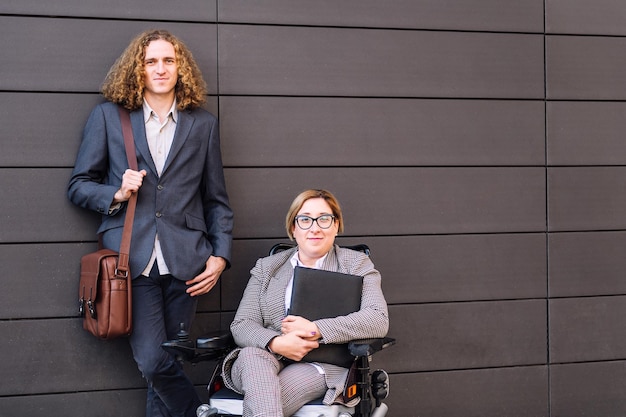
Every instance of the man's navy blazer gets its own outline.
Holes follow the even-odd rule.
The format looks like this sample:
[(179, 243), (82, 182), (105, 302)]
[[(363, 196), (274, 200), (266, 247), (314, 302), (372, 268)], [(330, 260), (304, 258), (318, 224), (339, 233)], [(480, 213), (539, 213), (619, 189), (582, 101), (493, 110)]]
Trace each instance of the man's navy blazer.
[[(213, 115), (202, 109), (179, 111), (174, 140), (161, 175), (158, 175), (146, 139), (143, 108), (130, 113), (139, 170), (147, 171), (138, 194), (130, 251), (130, 269), (133, 277), (138, 277), (147, 265), (151, 256), (157, 231), (165, 260), (173, 276), (182, 280), (190, 280), (203, 270), (210, 255), (224, 257), (230, 265), (233, 219), (226, 190), (221, 157), (218, 122)], [(102, 235), (103, 247), (118, 251), (121, 241), (126, 205), (109, 213), (115, 193), (120, 187), (124, 171), (128, 168), (118, 107), (115, 103), (106, 102), (95, 107), (87, 122), (68, 189), (68, 195), (71, 201), (78, 206), (102, 213), (102, 222), (98, 230)]]

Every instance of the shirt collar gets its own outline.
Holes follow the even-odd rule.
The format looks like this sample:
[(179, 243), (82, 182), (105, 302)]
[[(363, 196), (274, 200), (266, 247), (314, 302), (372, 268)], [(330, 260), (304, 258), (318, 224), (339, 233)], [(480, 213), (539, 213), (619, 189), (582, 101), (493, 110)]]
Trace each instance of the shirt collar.
[[(290, 261), (293, 267), (300, 266), (304, 267), (299, 258), (299, 253), (297, 250), (292, 257), (291, 256)], [(317, 260), (313, 268), (316, 269), (321, 269), (322, 265), (328, 254), (328, 253), (322, 257)]]
[[(143, 105), (144, 123), (148, 123), (149, 120), (153, 113), (156, 114), (153, 110), (149, 105), (146, 100), (143, 100)], [(169, 116), (170, 114), (174, 123), (177, 123), (178, 115), (177, 106), (176, 108), (177, 103), (176, 100), (174, 100), (168, 114)]]

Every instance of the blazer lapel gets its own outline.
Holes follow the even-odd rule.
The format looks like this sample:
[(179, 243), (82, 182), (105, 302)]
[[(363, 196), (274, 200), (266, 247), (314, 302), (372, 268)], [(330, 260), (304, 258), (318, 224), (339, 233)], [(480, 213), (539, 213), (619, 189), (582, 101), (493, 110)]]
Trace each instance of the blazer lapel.
[(270, 278), (270, 281), (268, 285), (266, 300), (272, 300), (265, 307), (268, 313), (267, 317), (270, 317), (273, 325), (277, 329), (281, 329), (281, 320), (286, 316), (285, 307), (285, 292), (288, 284), (292, 278), (293, 274), (293, 269), (288, 259), (275, 273), (274, 277)]
[(140, 154), (146, 163), (156, 176), (158, 177), (158, 173), (150, 152), (146, 138), (145, 123), (143, 117), (144, 113), (142, 108), (141, 108), (130, 113), (136, 152), (139, 159)]
[(172, 162), (181, 149), (183, 145), (188, 138), (194, 122), (194, 117), (187, 111), (178, 111), (178, 119), (175, 132), (174, 139), (163, 169), (162, 175), (165, 173)]
[(339, 262), (336, 250), (336, 246), (333, 246), (327, 255), (323, 262), (321, 269), (346, 273), (346, 272)]

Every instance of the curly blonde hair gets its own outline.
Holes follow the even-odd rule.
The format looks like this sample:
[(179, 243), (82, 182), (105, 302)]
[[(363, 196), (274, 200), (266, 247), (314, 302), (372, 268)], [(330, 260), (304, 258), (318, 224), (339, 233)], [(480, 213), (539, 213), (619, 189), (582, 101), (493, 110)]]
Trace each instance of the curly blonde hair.
[(175, 88), (175, 93), (178, 110), (186, 110), (201, 106), (206, 101), (207, 88), (201, 72), (190, 51), (184, 43), (166, 30), (148, 30), (135, 37), (122, 54), (111, 67), (101, 87), (101, 92), (106, 99), (132, 111), (142, 107), (144, 98), (145, 80), (145, 48), (154, 40), (165, 40), (174, 46), (178, 68), (178, 78)]

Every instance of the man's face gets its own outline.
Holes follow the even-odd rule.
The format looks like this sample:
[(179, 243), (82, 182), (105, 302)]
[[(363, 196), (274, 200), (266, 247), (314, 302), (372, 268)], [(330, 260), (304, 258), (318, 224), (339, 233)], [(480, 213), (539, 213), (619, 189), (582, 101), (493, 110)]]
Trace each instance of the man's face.
[(178, 74), (178, 66), (174, 47), (170, 42), (163, 40), (153, 40), (145, 49), (145, 59), (144, 63), (145, 67), (145, 90), (144, 95), (148, 100), (152, 97), (161, 99), (164, 98), (173, 98), (174, 94), (174, 89), (177, 82)]

